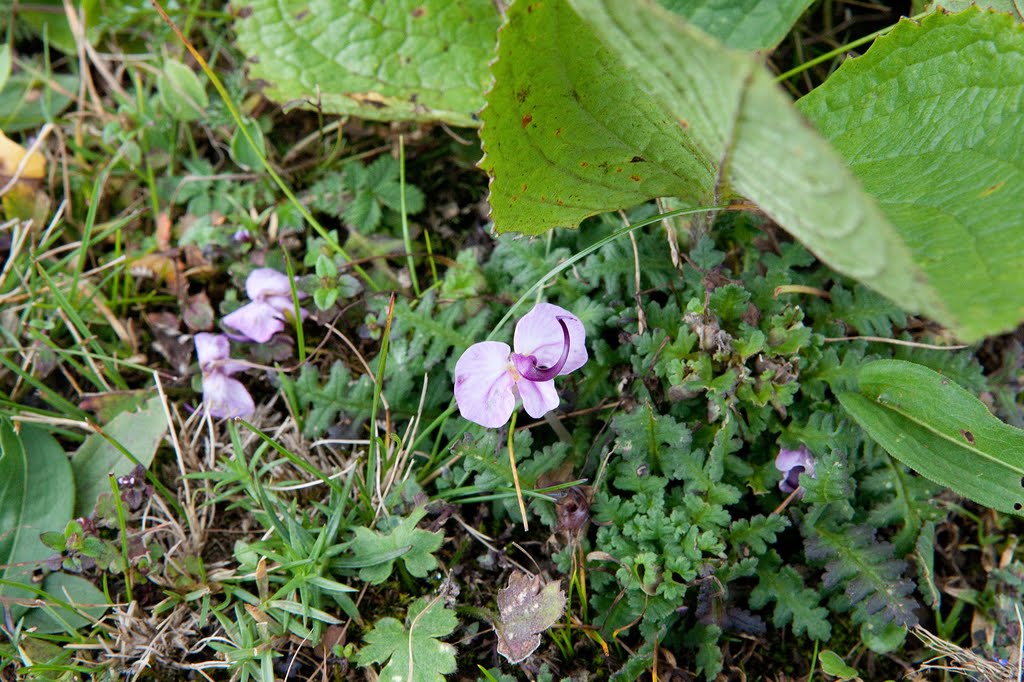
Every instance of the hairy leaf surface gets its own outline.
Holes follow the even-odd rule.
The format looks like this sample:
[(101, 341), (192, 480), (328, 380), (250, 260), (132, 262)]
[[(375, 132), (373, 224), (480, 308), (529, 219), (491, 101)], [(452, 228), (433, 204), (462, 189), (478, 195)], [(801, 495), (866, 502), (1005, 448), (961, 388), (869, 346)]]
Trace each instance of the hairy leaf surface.
[(944, 312), (893, 227), (827, 143), (809, 128), (758, 61), (749, 54), (730, 49), (653, 3), (621, 3), (610, 0), (558, 0), (539, 4), (514, 3), (499, 38), (499, 56), (492, 69), (496, 80), (483, 117), (484, 167), (492, 177), (491, 192), (492, 215), (497, 229), (535, 234), (556, 226), (574, 226), (588, 216), (637, 204), (658, 196), (674, 196), (693, 206), (713, 206), (741, 196), (751, 200), (830, 265), (879, 289), (910, 310), (924, 310), (941, 319)]
[(492, 55), (499, 17), (492, 0), (393, 0), (385, 3), (374, 0), (247, 0), (237, 26), (239, 47), (250, 57), (249, 77), (267, 82), (264, 95), (280, 103), (298, 102), (328, 113), (345, 114), (375, 120), (441, 121), (461, 126), (477, 126), (476, 113), (483, 105), (483, 94), (489, 81), (486, 64)]
[(877, 40), (865, 56), (845, 62), (825, 83), (799, 101), (798, 107), (813, 121), (849, 164), (854, 174), (886, 214), (944, 304), (945, 315), (936, 310), (928, 311), (969, 341), (1014, 328), (1024, 317), (1020, 294), (1024, 284), (1024, 213), (1018, 209), (1024, 192), (1024, 137), (1020, 124), (1021, 103), (1024, 99), (1024, 31), (1012, 16), (973, 9), (954, 15), (939, 13), (926, 17), (920, 24), (904, 19), (886, 36)]
[(658, 0), (660, 5), (681, 16), (730, 47), (748, 50), (762, 50), (772, 48), (783, 39), (806, 8), (811, 4), (811, 0), (777, 0), (770, 2), (759, 0)]

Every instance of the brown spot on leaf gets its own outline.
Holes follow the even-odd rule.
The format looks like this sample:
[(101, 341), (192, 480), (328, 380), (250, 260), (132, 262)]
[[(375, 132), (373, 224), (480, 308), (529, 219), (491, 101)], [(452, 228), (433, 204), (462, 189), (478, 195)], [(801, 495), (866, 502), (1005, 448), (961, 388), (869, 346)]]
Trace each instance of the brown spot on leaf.
[(413, 18), (420, 18), (426, 15), (426, 8), (423, 6), (418, 6), (413, 9), (411, 14)]
[(646, 162), (645, 158), (639, 155), (635, 155), (631, 160), (630, 162), (633, 163), (637, 163)]
[(971, 444), (975, 444), (975, 439), (973, 433), (970, 431), (961, 429), (961, 434), (967, 442)]
[(238, 9), (237, 13), (237, 17), (243, 19), (247, 18), (252, 15), (253, 11), (252, 6), (245, 6)]
[(515, 92), (515, 98), (519, 103), (523, 103), (528, 98), (529, 94), (529, 88), (522, 88)]
[(556, 128), (555, 131), (555, 135), (557, 136), (561, 136), (563, 131), (563, 129), (561, 128)]
[(521, 191), (525, 193), (527, 189), (527, 184), (525, 183), (524, 182), (521, 186)]
[(387, 98), (383, 95), (376, 92), (371, 91), (364, 93), (347, 93), (349, 97), (357, 101), (358, 103), (368, 105), (378, 109), (386, 107), (388, 104)]
[(629, 180), (636, 182), (640, 182), (641, 179), (640, 176), (634, 174), (629, 176)]
[(521, 124), (522, 127), (525, 128), (534, 120), (532, 114), (527, 114), (522, 117)]
[(624, 170), (620, 167), (618, 167), (615, 169), (616, 173), (620, 173)]
[(1013, 508), (1017, 511), (1021, 511), (1024, 507), (1021, 503), (1017, 502), (1018, 503), (1014, 503)]
[(584, 168), (589, 167), (589, 163), (585, 161), (581, 161), (583, 162), (580, 162), (580, 167)]
[(677, 121), (680, 127), (684, 129), (685, 130), (689, 128), (689, 122), (684, 119), (681, 118), (677, 120)]
[(990, 195), (999, 190), (1006, 184), (1005, 181), (1001, 181), (983, 190), (979, 195), (979, 198), (984, 198)]
[(306, 8), (294, 15), (294, 19), (297, 21), (301, 21), (308, 17), (310, 13), (310, 9)]

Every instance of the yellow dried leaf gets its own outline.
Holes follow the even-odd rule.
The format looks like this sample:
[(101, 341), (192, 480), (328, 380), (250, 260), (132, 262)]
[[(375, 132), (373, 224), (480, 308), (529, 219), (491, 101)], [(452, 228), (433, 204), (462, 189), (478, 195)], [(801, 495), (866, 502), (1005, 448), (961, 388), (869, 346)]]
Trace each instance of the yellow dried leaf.
[[(7, 137), (4, 133), (0, 130), (0, 182), (6, 183), (15, 173), (28, 152), (25, 148)], [(40, 152), (34, 152), (25, 164), (18, 179), (31, 180), (40, 180), (45, 176), (46, 159)]]

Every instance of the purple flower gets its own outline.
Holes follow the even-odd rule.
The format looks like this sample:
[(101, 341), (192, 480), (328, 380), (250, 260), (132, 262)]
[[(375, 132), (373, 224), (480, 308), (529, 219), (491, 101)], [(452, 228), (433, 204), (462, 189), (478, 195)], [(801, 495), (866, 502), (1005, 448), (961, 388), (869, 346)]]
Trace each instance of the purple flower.
[[(238, 331), (248, 339), (260, 343), (265, 343), (276, 333), (284, 330), (286, 317), (294, 314), (291, 282), (287, 276), (271, 268), (257, 268), (251, 272), (246, 281), (246, 293), (252, 301), (222, 318), (225, 324), (229, 327)], [(300, 313), (304, 320), (307, 312), (301, 309)], [(307, 295), (303, 292), (299, 292), (299, 299)]]
[(518, 321), (514, 334), (514, 353), (506, 343), (489, 341), (474, 344), (465, 351), (456, 363), (454, 379), (454, 393), (460, 412), (464, 418), (486, 427), (501, 427), (511, 418), (517, 398), (521, 398), (526, 412), (536, 419), (558, 406), (559, 400), (553, 381), (555, 376), (567, 374), (583, 366), (588, 359), (585, 343), (585, 330), (580, 320), (563, 308), (541, 302)]
[(146, 469), (138, 463), (127, 476), (117, 477), (117, 482), (120, 492), (120, 497), (130, 511), (134, 512), (140, 509), (148, 498), (153, 495), (155, 489), (146, 481)]
[(194, 340), (202, 376), (203, 400), (211, 416), (218, 418), (249, 417), (256, 409), (252, 398), (242, 383), (230, 376), (247, 368), (247, 364), (229, 359), (229, 339), (224, 335), (205, 333), (195, 334)]
[[(804, 473), (812, 478), (816, 478), (814, 457), (804, 444), (797, 449), (791, 450), (782, 447), (775, 461), (775, 467), (783, 474), (783, 478), (779, 483), (779, 489), (788, 494), (799, 488), (799, 476)], [(804, 495), (802, 490), (800, 496)]]

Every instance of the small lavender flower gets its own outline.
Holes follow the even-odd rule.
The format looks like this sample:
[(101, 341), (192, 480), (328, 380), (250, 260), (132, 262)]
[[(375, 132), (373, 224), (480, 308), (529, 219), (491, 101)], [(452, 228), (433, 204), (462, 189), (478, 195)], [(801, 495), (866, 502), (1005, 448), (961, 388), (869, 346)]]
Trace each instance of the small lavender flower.
[[(294, 314), (294, 306), (291, 293), (293, 285), (287, 276), (271, 268), (257, 268), (251, 272), (246, 281), (246, 293), (252, 301), (222, 318), (225, 325), (241, 333), (246, 339), (259, 343), (266, 343), (274, 334), (284, 330), (286, 318)], [(300, 310), (300, 315), (304, 320), (308, 313), (304, 310)], [(299, 292), (299, 298), (307, 297), (306, 292)]]
[[(806, 474), (812, 478), (816, 478), (814, 457), (804, 444), (797, 449), (791, 450), (782, 447), (775, 461), (775, 467), (783, 474), (783, 478), (779, 483), (779, 489), (788, 494), (793, 492), (799, 488), (799, 478), (801, 474)], [(803, 496), (804, 491), (800, 490), (799, 497)]]
[(194, 338), (199, 363), (202, 374), (203, 395), (204, 403), (211, 416), (218, 418), (249, 417), (256, 409), (252, 398), (242, 383), (230, 376), (247, 368), (247, 364), (229, 359), (229, 339), (224, 335), (205, 333), (197, 333)]
[(580, 320), (563, 308), (542, 302), (520, 319), (515, 328), (513, 343), (515, 353), (506, 343), (489, 341), (472, 344), (456, 362), (454, 377), (454, 393), (460, 412), (464, 418), (487, 427), (501, 427), (511, 418), (517, 398), (522, 399), (524, 409), (531, 417), (538, 418), (557, 407), (560, 401), (553, 382), (555, 376), (567, 374), (583, 366), (588, 359), (585, 343), (585, 331)]

